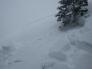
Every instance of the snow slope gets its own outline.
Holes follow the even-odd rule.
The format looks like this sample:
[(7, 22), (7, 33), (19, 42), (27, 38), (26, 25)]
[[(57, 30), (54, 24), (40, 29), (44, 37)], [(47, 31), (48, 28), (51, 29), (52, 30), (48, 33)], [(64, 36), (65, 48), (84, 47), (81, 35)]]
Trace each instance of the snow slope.
[(46, 17), (50, 15), (54, 15), (56, 11), (57, 0), (45, 0), (47, 1), (43, 0), (37, 0), (39, 1), (35, 0), (7, 0), (9, 1), (5, 0), (0, 0), (0, 33), (1, 31), (0, 35), (0, 39), (1, 37), (2, 39), (6, 36), (11, 33), (13, 33), (18, 30), (22, 27), (26, 26), (24, 25), (30, 24), (39, 19)]
[[(39, 7), (41, 7), (40, 3), (42, 3), (48, 7), (44, 9), (42, 6), (42, 8), (44, 11), (41, 12), (40, 10), (36, 13), (38, 13), (37, 16), (35, 13), (35, 16), (32, 16), (34, 20), (30, 21), (28, 21), (29, 17), (25, 20), (23, 20), (23, 24), (20, 23), (19, 28), (18, 28), (15, 30), (8, 31), (11, 33), (8, 33), (2, 37), (2, 40), (0, 40), (0, 69), (92, 69), (92, 33), (91, 29), (92, 31), (91, 25), (92, 27), (91, 19), (92, 19), (91, 15), (90, 17), (86, 19), (85, 26), (81, 28), (77, 28), (64, 31), (60, 31), (58, 28), (58, 25), (55, 18), (54, 17), (55, 10), (49, 10), (50, 9), (54, 9), (55, 5), (57, 1), (53, 1), (51, 0), (51, 2), (48, 0), (44, 1), (40, 0), (36, 2), (39, 3)], [(26, 8), (30, 6), (29, 2), (30, 2), (29, 0), (23, 0), (21, 3), (21, 0), (17, 1), (17, 0), (16, 1), (16, 3), (23, 4), (23, 5), (25, 4), (28, 6), (23, 9), (21, 10), (25, 10)], [(24, 15), (20, 16), (25, 18), (28, 15), (31, 17), (32, 12), (31, 14), (27, 13), (28, 12), (30, 11), (27, 9), (28, 10), (22, 13), (26, 13)], [(91, 5), (92, 3), (90, 0), (89, 3), (89, 10), (90, 16), (92, 11), (91, 9)], [(31, 0), (31, 1), (32, 4), (33, 2), (33, 7), (37, 8), (34, 5), (36, 1)], [(38, 18), (40, 18), (39, 15), (42, 13), (41, 17), (41, 19)], [(46, 11), (43, 14), (42, 12)], [(47, 8), (49, 11), (47, 12)], [(48, 5), (46, 4), (51, 3)], [(53, 12), (53, 13), (50, 12), (54, 11)], [(38, 12), (40, 12), (40, 14), (39, 14)], [(15, 20), (17, 18), (16, 16)], [(18, 25), (14, 26), (17, 27), (17, 26)], [(14, 1), (11, 2), (13, 2), (15, 3)], [(52, 5), (54, 6), (49, 6)], [(35, 11), (34, 9), (33, 12)], [(24, 23), (26, 22), (27, 24)], [(12, 28), (8, 29), (9, 30)], [(35, 10), (37, 11), (37, 9)], [(7, 15), (9, 15), (8, 13)], [(27, 4), (28, 2), (28, 5)], [(6, 34), (6, 31), (5, 32)]]

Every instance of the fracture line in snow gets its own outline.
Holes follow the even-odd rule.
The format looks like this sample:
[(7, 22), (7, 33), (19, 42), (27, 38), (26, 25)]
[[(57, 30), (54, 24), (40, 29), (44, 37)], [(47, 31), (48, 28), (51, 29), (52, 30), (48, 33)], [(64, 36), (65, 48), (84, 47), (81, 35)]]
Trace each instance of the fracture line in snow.
[(27, 24), (32, 24), (45, 20), (47, 18), (54, 16), (56, 14), (52, 14), (47, 16), (42, 17), (30, 22), (30, 23)]

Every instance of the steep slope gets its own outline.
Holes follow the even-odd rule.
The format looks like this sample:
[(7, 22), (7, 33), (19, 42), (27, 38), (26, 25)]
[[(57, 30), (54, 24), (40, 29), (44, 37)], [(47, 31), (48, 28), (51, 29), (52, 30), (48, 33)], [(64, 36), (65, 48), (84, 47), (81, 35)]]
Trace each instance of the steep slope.
[[(60, 31), (58, 28), (58, 24), (57, 24), (56, 20), (53, 15), (51, 15), (44, 18), (39, 21), (39, 20), (30, 24), (25, 24), (25, 26), (24, 26), (13, 33), (10, 34), (5, 37), (1, 42), (0, 55), (0, 61), (3, 61), (1, 62), (0, 63), (1, 67), (0, 69), (62, 69), (92, 69), (92, 43), (91, 45), (92, 41), (92, 26), (91, 28), (92, 24), (91, 21), (92, 17), (90, 15), (90, 17), (86, 19), (85, 25), (84, 27), (72, 29), (64, 31)], [(89, 9), (91, 9), (91, 5), (92, 3), (90, 0), (89, 2)], [(92, 10), (89, 10), (91, 15)]]

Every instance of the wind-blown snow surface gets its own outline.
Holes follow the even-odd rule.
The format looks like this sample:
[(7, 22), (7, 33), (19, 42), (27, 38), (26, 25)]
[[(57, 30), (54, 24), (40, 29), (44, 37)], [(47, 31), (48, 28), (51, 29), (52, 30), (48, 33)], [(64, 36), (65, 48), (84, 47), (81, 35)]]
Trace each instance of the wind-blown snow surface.
[[(56, 20), (53, 15), (54, 14), (56, 10), (55, 9), (57, 1), (55, 0), (45, 0), (47, 1), (40, 0), (36, 2), (35, 0), (12, 0), (5, 1), (7, 0), (5, 0), (0, 2), (2, 6), (3, 7), (0, 7), (2, 10), (2, 14), (0, 13), (4, 20), (1, 20), (0, 27), (1, 25), (1, 28), (7, 27), (3, 30), (4, 32), (1, 30), (0, 31), (3, 32), (1, 33), (6, 35), (1, 35), (0, 44), (0, 69), (92, 69), (92, 28), (91, 25), (92, 27), (91, 19), (92, 21), (92, 16), (86, 19), (85, 26), (81, 28), (77, 28), (64, 31), (60, 31), (58, 28), (58, 24), (57, 24)], [(90, 16), (92, 11), (91, 9), (91, 5), (92, 3), (90, 0), (89, 3), (89, 10)], [(2, 23), (5, 23), (5, 25), (3, 24), (2, 26), (1, 22)], [(6, 5), (6, 6), (4, 5), (5, 3)], [(9, 11), (6, 10), (9, 9)], [(12, 27), (9, 26), (11, 25)], [(40, 7), (40, 11), (39, 9)], [(8, 17), (9, 15), (9, 19)], [(12, 22), (13, 24), (11, 24)], [(14, 24), (14, 26), (12, 25)], [(8, 9), (5, 9), (6, 8)], [(14, 14), (15, 13), (17, 14)], [(4, 21), (6, 22), (3, 22)], [(17, 26), (18, 25), (20, 26)]]

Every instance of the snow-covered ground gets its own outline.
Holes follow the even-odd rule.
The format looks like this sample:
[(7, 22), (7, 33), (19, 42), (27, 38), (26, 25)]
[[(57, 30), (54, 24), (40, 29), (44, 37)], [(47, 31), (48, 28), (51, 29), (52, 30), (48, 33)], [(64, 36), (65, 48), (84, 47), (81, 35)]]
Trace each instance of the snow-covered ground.
[(92, 15), (91, 4), (92, 4), (91, 0), (89, 2), (89, 11), (90, 17), (86, 19), (85, 25), (84, 27), (72, 29), (64, 31), (60, 31), (58, 28), (58, 25), (55, 18), (54, 19), (54, 15), (56, 12), (57, 2), (59, 1), (55, 0), (45, 0), (47, 1), (39, 0), (38, 1), (32, 0), (4, 0), (0, 0), (0, 10), (1, 8), (0, 15), (0, 19), (1, 17), (0, 24), (0, 39), (0, 69), (92, 69), (92, 28), (92, 24), (91, 22), (92, 18), (91, 13)]

